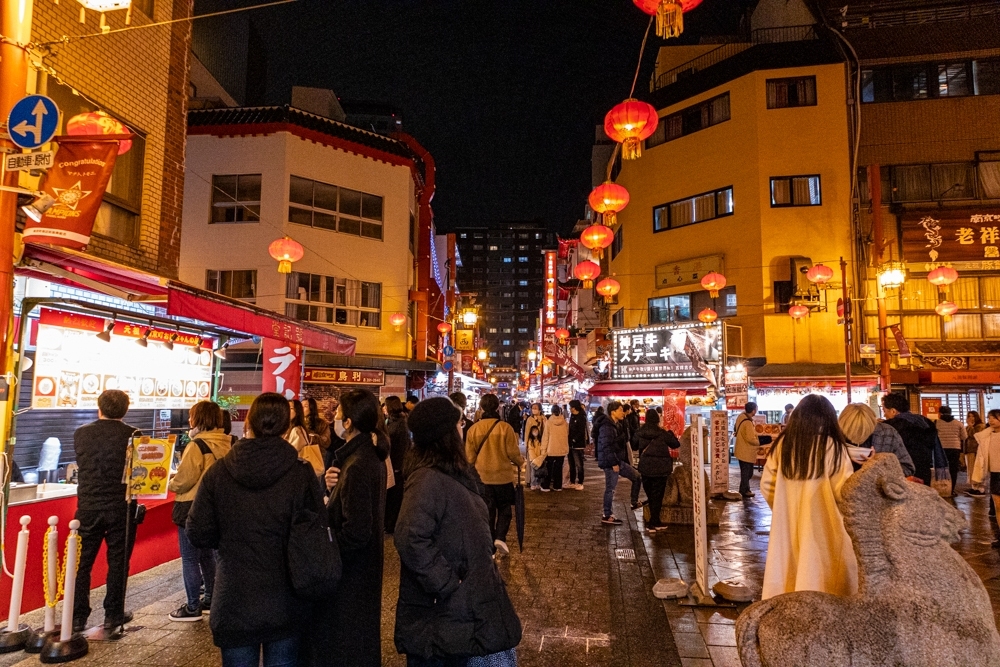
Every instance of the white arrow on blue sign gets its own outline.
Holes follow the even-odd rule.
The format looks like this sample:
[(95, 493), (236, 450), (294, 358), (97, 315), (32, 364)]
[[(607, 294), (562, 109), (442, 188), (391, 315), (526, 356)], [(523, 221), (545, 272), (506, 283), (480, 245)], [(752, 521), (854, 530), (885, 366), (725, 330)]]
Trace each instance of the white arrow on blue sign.
[(59, 111), (57, 105), (50, 98), (40, 95), (30, 95), (23, 98), (14, 105), (7, 119), (8, 132), (13, 143), (22, 148), (29, 149), (35, 149), (50, 141), (57, 131), (59, 118)]
[(444, 355), (450, 357), (450, 356), (454, 355), (455, 350), (453, 346), (449, 345), (443, 349)]

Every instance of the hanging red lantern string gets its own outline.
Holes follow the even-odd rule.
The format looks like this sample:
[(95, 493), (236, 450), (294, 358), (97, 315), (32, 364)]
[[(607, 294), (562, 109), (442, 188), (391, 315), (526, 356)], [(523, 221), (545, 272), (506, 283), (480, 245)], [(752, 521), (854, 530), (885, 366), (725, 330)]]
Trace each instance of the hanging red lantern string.
[(442, 322), (437, 325), (438, 332), (442, 335), (447, 335), (452, 329), (451, 323), (446, 322)]
[(958, 306), (954, 303), (950, 301), (945, 301), (940, 303), (935, 307), (935, 311), (940, 315), (945, 322), (950, 322), (953, 316), (958, 310)]
[(609, 111), (605, 117), (604, 130), (608, 137), (622, 145), (622, 160), (628, 160), (635, 159), (641, 156), (642, 142), (654, 133), (657, 127), (659, 119), (655, 107), (645, 102), (630, 98), (618, 104)]
[(629, 202), (629, 194), (625, 187), (606, 180), (590, 193), (588, 200), (591, 207), (595, 212), (602, 215), (604, 224), (610, 226), (616, 224), (616, 214), (624, 209)]
[[(75, 136), (86, 135), (127, 135), (132, 134), (127, 127), (116, 119), (100, 111), (79, 114), (69, 119), (66, 124), (66, 134)], [(122, 155), (129, 151), (132, 145), (132, 140), (119, 141), (118, 155)]]
[(822, 264), (816, 264), (808, 270), (806, 276), (809, 281), (818, 285), (822, 286), (831, 280), (834, 274), (833, 269)]
[(591, 250), (597, 259), (603, 258), (603, 249), (611, 246), (614, 240), (614, 233), (609, 227), (602, 225), (592, 225), (584, 230), (581, 235), (581, 243), (586, 247)]
[(554, 334), (557, 340), (561, 343), (565, 343), (568, 338), (569, 338), (570, 334), (569, 330), (564, 328), (560, 328), (555, 330)]
[(634, 4), (645, 13), (656, 17), (657, 35), (664, 39), (680, 36), (684, 29), (683, 14), (698, 6), (703, 0), (633, 0)]
[(940, 266), (931, 271), (927, 277), (928, 281), (937, 287), (941, 293), (946, 293), (949, 285), (955, 283), (959, 276), (958, 272), (950, 266)]
[(601, 274), (601, 267), (596, 263), (589, 260), (584, 260), (576, 265), (574, 269), (574, 276), (578, 279), (582, 281), (582, 286), (586, 289), (593, 288), (593, 281)]
[(619, 282), (613, 278), (609, 277), (602, 280), (596, 285), (596, 290), (604, 299), (605, 303), (609, 304), (613, 302), (614, 298), (621, 290), (621, 286)]
[(406, 316), (402, 313), (392, 313), (389, 320), (395, 331), (400, 331), (401, 327), (406, 321)]
[(709, 291), (710, 295), (713, 299), (719, 297), (719, 291), (725, 288), (727, 284), (727, 280), (723, 275), (713, 271), (705, 275), (701, 280), (701, 286), (705, 289)]
[(268, 248), (270, 256), (278, 262), (278, 272), (284, 274), (291, 273), (292, 263), (301, 260), (304, 255), (304, 250), (303, 246), (289, 237), (286, 236), (271, 243)]

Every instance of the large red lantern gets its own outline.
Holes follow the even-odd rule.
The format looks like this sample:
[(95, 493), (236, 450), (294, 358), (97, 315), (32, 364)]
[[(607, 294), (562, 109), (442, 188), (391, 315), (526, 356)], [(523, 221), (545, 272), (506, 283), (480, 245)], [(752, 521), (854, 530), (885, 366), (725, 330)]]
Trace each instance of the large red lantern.
[(597, 263), (589, 260), (584, 260), (576, 265), (574, 269), (574, 276), (578, 279), (582, 281), (582, 286), (587, 289), (593, 287), (593, 281), (600, 275), (601, 269)]
[(947, 266), (940, 266), (930, 272), (927, 277), (931, 283), (938, 287), (939, 291), (943, 293), (947, 292), (947, 287), (957, 281), (959, 274), (955, 269)]
[(704, 289), (708, 290), (712, 298), (718, 298), (719, 294), (719, 291), (725, 288), (727, 284), (727, 280), (723, 275), (713, 271), (705, 275), (701, 280), (701, 284)]
[(706, 308), (699, 312), (698, 317), (699, 321), (706, 323), (710, 323), (714, 322), (718, 319), (718, 315), (716, 311), (710, 308)]
[(287, 236), (273, 241), (269, 246), (268, 251), (271, 257), (279, 262), (278, 268), (278, 272), (284, 274), (291, 273), (292, 263), (301, 260), (304, 255), (304, 250), (303, 246)]
[(560, 328), (555, 330), (554, 334), (557, 340), (561, 343), (563, 343), (569, 338), (570, 334), (569, 330), (564, 328)]
[(802, 319), (809, 315), (810, 310), (807, 306), (801, 305), (794, 305), (789, 308), (789, 314), (793, 319), (797, 321)]
[(945, 322), (950, 322), (953, 316), (958, 310), (958, 306), (954, 303), (949, 301), (939, 303), (934, 310), (942, 317)]
[(612, 108), (605, 117), (604, 130), (608, 137), (617, 142), (622, 144), (622, 160), (636, 159), (641, 155), (642, 141), (652, 135), (655, 131), (659, 120), (655, 107), (645, 102), (630, 98)]
[(447, 335), (452, 329), (451, 323), (446, 322), (442, 322), (437, 325), (438, 332), (442, 335)]
[(402, 313), (397, 313), (392, 314), (389, 319), (390, 322), (396, 331), (400, 331), (401, 327), (406, 321), (406, 316)]
[(612, 303), (616, 295), (620, 292), (621, 286), (619, 282), (613, 278), (608, 277), (602, 280), (596, 285), (596, 290), (604, 299), (605, 303)]
[(600, 260), (603, 256), (603, 249), (611, 246), (614, 240), (614, 233), (609, 227), (602, 225), (592, 225), (584, 230), (581, 235), (581, 243), (587, 248), (592, 250), (595, 256)]
[[(127, 127), (116, 119), (100, 111), (77, 114), (66, 122), (66, 135), (120, 135), (131, 134)], [(121, 155), (129, 151), (132, 145), (132, 140), (120, 140), (117, 155)]]
[(656, 16), (657, 35), (664, 39), (679, 36), (684, 30), (683, 13), (687, 12), (701, 4), (702, 0), (633, 0), (634, 4), (646, 14)]
[(806, 277), (811, 282), (821, 286), (824, 285), (831, 280), (834, 274), (833, 269), (822, 264), (816, 264), (808, 270)]
[(596, 213), (603, 215), (603, 223), (610, 226), (616, 224), (616, 214), (624, 209), (629, 201), (629, 193), (623, 186), (607, 181), (593, 190), (590, 194), (588, 200), (591, 207)]

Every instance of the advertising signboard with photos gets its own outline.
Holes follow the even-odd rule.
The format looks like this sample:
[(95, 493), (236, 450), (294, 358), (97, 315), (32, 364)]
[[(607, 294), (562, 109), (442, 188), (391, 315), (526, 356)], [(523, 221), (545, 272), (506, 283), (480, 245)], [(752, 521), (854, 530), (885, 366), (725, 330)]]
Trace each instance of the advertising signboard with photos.
[(686, 324), (655, 326), (613, 331), (613, 352), (612, 379), (635, 380), (660, 379), (704, 379), (712, 386), (719, 386), (723, 356), (723, 331), (720, 324)]
[[(213, 340), (202, 340), (200, 351), (195, 349), (200, 339), (195, 335), (154, 328), (149, 331), (147, 347), (136, 344), (150, 327), (121, 322), (114, 323), (109, 342), (95, 336), (105, 330), (107, 319), (43, 308), (39, 320), (32, 392), (32, 407), (36, 409), (97, 409), (97, 397), (105, 390), (118, 389), (128, 393), (132, 409), (188, 409), (196, 402), (211, 399)], [(172, 351), (162, 344), (174, 338)]]

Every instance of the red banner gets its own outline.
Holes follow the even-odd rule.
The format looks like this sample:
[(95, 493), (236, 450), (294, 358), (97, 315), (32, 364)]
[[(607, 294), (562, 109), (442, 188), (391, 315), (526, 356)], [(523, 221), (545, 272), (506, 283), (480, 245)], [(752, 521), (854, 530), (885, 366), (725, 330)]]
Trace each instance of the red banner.
[(299, 398), (301, 389), (302, 369), (302, 347), (284, 342), (266, 338), (263, 341), (263, 368), (262, 391), (279, 393), (289, 400)]
[(42, 191), (56, 201), (37, 221), (29, 217), (23, 235), (24, 241), (81, 249), (86, 248), (116, 160), (119, 142), (105, 138), (96, 141), (94, 137), (65, 136), (55, 139), (58, 146), (54, 165), (46, 174)]
[(663, 389), (663, 416), (660, 424), (662, 428), (673, 431), (678, 438), (682, 436), (685, 428), (686, 410), (686, 390)]
[(566, 368), (576, 379), (581, 381), (586, 378), (586, 370), (566, 354), (562, 349), (551, 343), (547, 343), (543, 348), (544, 356), (550, 359), (557, 365)]
[(912, 355), (908, 344), (902, 332), (899, 323), (888, 326), (893, 335), (898, 347), (898, 356), (901, 358), (910, 358)]

